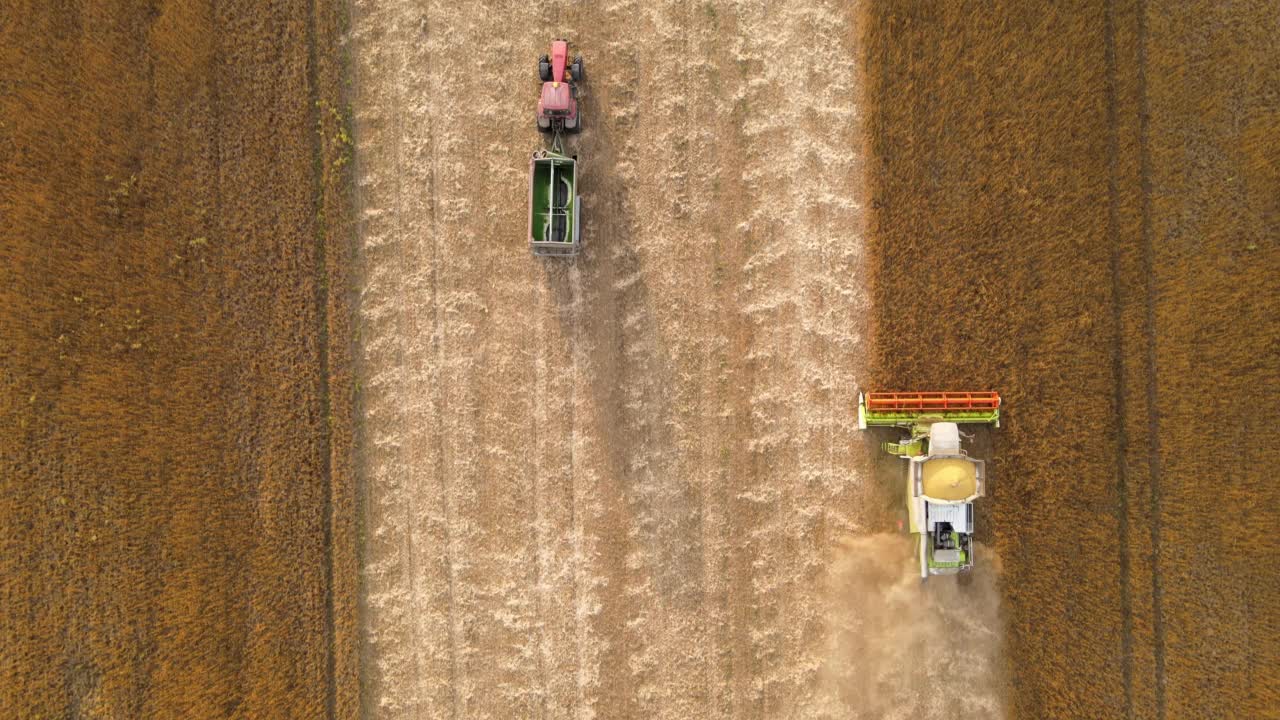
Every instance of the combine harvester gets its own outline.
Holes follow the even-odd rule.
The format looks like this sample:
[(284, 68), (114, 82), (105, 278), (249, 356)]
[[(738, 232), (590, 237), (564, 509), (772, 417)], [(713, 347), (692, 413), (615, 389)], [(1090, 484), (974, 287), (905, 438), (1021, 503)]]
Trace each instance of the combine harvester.
[(536, 119), (539, 130), (552, 135), (552, 149), (535, 151), (530, 162), (530, 201), (529, 238), (533, 254), (548, 256), (574, 256), (581, 248), (580, 200), (577, 182), (577, 155), (565, 155), (562, 143), (563, 134), (581, 132), (582, 118), (578, 101), (579, 85), (584, 78), (582, 58), (578, 56), (568, 63), (568, 41), (558, 39), (552, 42), (550, 54), (539, 58), (538, 73), (543, 86), (537, 107)]
[(974, 562), (974, 522), (973, 501), (984, 494), (986, 481), (985, 460), (971, 458), (961, 447), (960, 424), (999, 425), (1000, 396), (995, 392), (859, 392), (858, 428), (889, 426), (902, 429), (906, 434), (899, 443), (887, 442), (881, 445), (886, 452), (903, 458), (907, 462), (906, 495), (910, 532), (916, 537), (921, 576), (956, 574), (972, 570)]

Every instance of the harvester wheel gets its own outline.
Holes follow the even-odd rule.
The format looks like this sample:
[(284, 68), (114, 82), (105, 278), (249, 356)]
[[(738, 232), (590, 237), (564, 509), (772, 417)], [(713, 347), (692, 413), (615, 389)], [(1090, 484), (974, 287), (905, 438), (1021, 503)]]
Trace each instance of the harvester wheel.
[(583, 62), (581, 56), (576, 56), (570, 66), (570, 72), (575, 83), (582, 82), (584, 79), (584, 75)]
[(538, 69), (539, 77), (542, 82), (550, 82), (552, 79), (552, 73), (550, 61), (547, 55), (540, 56), (538, 63)]

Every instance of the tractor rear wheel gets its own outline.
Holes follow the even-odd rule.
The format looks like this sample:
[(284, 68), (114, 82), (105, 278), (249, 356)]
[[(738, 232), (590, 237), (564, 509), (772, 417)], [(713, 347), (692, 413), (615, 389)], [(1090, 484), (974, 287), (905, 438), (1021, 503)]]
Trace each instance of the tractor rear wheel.
[(540, 57), (538, 64), (538, 69), (539, 77), (542, 82), (550, 82), (552, 79), (552, 71), (550, 62), (548, 56), (544, 55)]
[(574, 82), (582, 82), (584, 78), (583, 62), (581, 56), (576, 56), (570, 66), (570, 71), (572, 75)]

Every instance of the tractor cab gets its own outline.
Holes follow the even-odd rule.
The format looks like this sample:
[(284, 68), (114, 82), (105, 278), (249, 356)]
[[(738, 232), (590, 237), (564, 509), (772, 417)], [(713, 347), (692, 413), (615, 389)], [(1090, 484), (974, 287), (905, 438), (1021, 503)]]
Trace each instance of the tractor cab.
[(569, 116), (574, 100), (572, 90), (568, 84), (557, 82), (548, 82), (543, 84), (539, 105), (539, 115), (564, 118)]
[(541, 56), (538, 62), (538, 71), (542, 86), (537, 109), (537, 125), (542, 132), (579, 132), (581, 128), (578, 101), (578, 86), (583, 80), (583, 64), (580, 56), (576, 56), (569, 62), (567, 41), (559, 39), (552, 42), (550, 54)]

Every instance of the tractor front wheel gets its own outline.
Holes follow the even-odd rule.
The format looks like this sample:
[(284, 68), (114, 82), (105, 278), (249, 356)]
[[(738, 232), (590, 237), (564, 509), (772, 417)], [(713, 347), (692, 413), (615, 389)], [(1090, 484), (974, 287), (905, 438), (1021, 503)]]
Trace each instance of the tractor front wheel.
[(542, 82), (550, 82), (552, 79), (552, 71), (550, 62), (548, 56), (544, 55), (540, 57), (538, 64), (538, 69), (539, 77)]
[(584, 81), (584, 75), (583, 62), (581, 56), (576, 56), (570, 66), (570, 71), (575, 83)]

